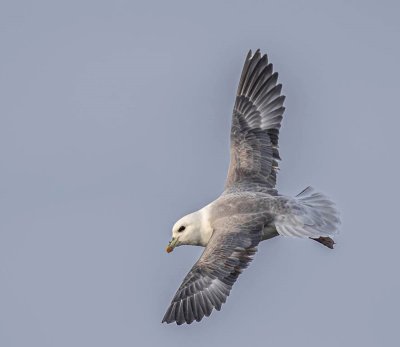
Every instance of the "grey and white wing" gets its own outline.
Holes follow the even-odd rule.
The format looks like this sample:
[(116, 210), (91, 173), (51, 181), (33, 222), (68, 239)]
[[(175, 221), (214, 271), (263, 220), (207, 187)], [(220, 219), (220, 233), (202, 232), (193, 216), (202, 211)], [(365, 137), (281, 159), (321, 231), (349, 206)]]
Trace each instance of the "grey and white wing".
[(332, 236), (338, 232), (338, 227), (340, 223), (339, 214), (333, 202), (323, 194), (316, 192), (309, 186), (294, 198), (280, 197), (276, 198), (277, 204), (275, 211), (274, 223), (278, 233), (283, 236), (288, 236), (308, 238), (315, 238)]
[(279, 157), (278, 144), (279, 131), (284, 110), (283, 103), (285, 98), (281, 93), (282, 84), (277, 84), (278, 74), (273, 72), (273, 66), (268, 61), (267, 55), (261, 55), (258, 49), (253, 56), (250, 50), (246, 58), (237, 92), (233, 113), (231, 131), (230, 165), (225, 187), (226, 191), (237, 190), (273, 191), (276, 184), (276, 177)]
[(228, 222), (220, 224), (215, 230), (207, 246), (201, 256), (184, 279), (165, 314), (162, 322), (170, 323), (175, 322), (179, 325), (184, 323), (191, 324), (194, 320), (199, 321), (205, 316), (209, 316), (214, 308), (219, 311), (229, 295), (231, 289), (241, 272), (249, 265), (256, 250), (256, 248), (261, 239), (262, 224), (251, 222), (244, 222), (241, 226), (231, 218)]

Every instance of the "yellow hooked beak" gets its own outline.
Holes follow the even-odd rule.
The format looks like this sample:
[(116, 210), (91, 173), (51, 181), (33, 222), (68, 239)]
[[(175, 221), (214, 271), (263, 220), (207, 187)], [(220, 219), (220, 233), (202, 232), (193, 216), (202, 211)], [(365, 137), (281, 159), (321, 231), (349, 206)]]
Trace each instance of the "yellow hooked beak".
[(178, 240), (178, 238), (175, 238), (173, 237), (166, 248), (166, 252), (169, 253), (173, 251), (177, 244)]

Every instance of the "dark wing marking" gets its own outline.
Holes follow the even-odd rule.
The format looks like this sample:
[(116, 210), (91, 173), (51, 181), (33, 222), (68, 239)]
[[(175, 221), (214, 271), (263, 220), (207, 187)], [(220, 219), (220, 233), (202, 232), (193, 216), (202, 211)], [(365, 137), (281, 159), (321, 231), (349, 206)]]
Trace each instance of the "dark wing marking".
[(231, 289), (242, 270), (247, 267), (256, 251), (256, 247), (261, 239), (262, 224), (252, 221), (241, 221), (240, 230), (236, 220), (238, 218), (233, 217), (218, 226), (214, 232), (207, 246), (199, 259), (187, 275), (175, 295), (162, 321), (169, 323), (175, 322), (179, 325), (186, 323), (191, 324), (194, 320), (199, 321), (205, 316), (209, 316), (214, 308), (219, 311), (229, 295)]
[(272, 191), (276, 184), (276, 175), (278, 168), (278, 160), (280, 160), (278, 149), (278, 140), (282, 117), (284, 110), (283, 103), (285, 97), (281, 95), (281, 84), (277, 84), (278, 73), (273, 73), (273, 66), (268, 61), (267, 55), (261, 55), (259, 49), (252, 57), (251, 50), (247, 55), (239, 83), (233, 114), (231, 132), (231, 159), (225, 190), (255, 190)]

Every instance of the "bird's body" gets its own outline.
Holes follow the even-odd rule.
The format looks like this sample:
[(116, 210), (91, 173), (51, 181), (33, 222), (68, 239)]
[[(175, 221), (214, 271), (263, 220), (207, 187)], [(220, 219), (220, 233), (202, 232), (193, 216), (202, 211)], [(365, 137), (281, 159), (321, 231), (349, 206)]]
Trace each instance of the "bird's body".
[(338, 214), (332, 202), (323, 195), (307, 188), (294, 198), (279, 195), (276, 189), (276, 176), (279, 158), (278, 143), (279, 131), (282, 118), (284, 97), (280, 95), (281, 85), (277, 83), (277, 74), (273, 72), (266, 55), (262, 56), (258, 50), (253, 56), (249, 53), (246, 59), (239, 85), (232, 119), (231, 140), (231, 160), (224, 192), (215, 200), (203, 208), (180, 219), (173, 227), (173, 237), (167, 249), (168, 253), (179, 245), (193, 245), (206, 247), (204, 252), (188, 274), (173, 299), (164, 317), (163, 322), (191, 323), (195, 320), (200, 321), (204, 316), (208, 316), (214, 308), (219, 310), (229, 294), (232, 286), (243, 269), (247, 267), (256, 251), (257, 243), (279, 235), (314, 239), (332, 249), (333, 242), (330, 236), (336, 232), (339, 221)]
[(243, 192), (235, 192), (221, 196), (201, 209), (189, 215), (191, 219), (200, 221), (199, 234), (199, 238), (192, 238), (193, 243), (189, 243), (193, 245), (206, 247), (216, 225), (221, 219), (236, 215), (257, 215), (262, 216), (264, 222), (263, 237), (267, 238), (275, 236), (275, 228), (273, 224), (273, 216), (271, 212), (273, 211), (276, 200), (273, 196), (263, 193)]

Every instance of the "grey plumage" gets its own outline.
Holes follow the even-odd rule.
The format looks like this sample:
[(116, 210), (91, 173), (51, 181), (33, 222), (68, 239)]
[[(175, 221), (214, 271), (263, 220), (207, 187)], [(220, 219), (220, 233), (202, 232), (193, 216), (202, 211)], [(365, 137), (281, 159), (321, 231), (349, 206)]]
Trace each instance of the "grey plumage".
[[(278, 235), (311, 238), (315, 239), (328, 247), (333, 247), (333, 241), (328, 237), (336, 232), (339, 222), (338, 213), (332, 202), (323, 195), (307, 188), (294, 198), (278, 195), (275, 187), (279, 158), (278, 143), (280, 126), (284, 110), (283, 103), (285, 98), (281, 94), (281, 85), (277, 83), (277, 73), (273, 73), (273, 68), (266, 55), (262, 56), (258, 49), (254, 55), (250, 51), (246, 58), (240, 80), (233, 112), (231, 132), (231, 159), (224, 191), (220, 197), (204, 208), (193, 214), (200, 214), (202, 222), (205, 218), (211, 231), (202, 255), (187, 275), (175, 295), (164, 317), (162, 322), (182, 324), (200, 320), (205, 316), (209, 316), (214, 308), (219, 311), (226, 300), (234, 283), (242, 271), (248, 266), (257, 250), (257, 245), (262, 241)], [(197, 237), (201, 240), (205, 231), (201, 230)], [(191, 240), (190, 244), (205, 245), (200, 242)]]
[(227, 219), (215, 224), (215, 230), (210, 240), (208, 245), (199, 259), (185, 278), (172, 301), (170, 306), (165, 315), (162, 321), (169, 323), (175, 321), (179, 325), (185, 322), (189, 324), (195, 320), (199, 321), (205, 316), (209, 316), (213, 308), (219, 311), (229, 294), (232, 286), (243, 269), (246, 268), (252, 257), (256, 251), (256, 247), (261, 239), (261, 232), (263, 224), (256, 218), (254, 219), (249, 217), (246, 221), (240, 221), (240, 228), (237, 221)]
[(255, 187), (271, 193), (275, 188), (279, 156), (278, 145), (279, 131), (284, 110), (283, 104), (285, 97), (280, 95), (282, 86), (277, 83), (278, 74), (273, 72), (272, 64), (268, 63), (267, 55), (262, 56), (259, 50), (252, 56), (250, 51), (247, 55), (240, 80), (233, 112), (231, 132), (231, 162), (225, 187), (227, 191), (238, 188), (251, 190)]
[(274, 219), (275, 225), (279, 234), (284, 236), (305, 237), (316, 238), (332, 235), (337, 231), (336, 228), (339, 223), (339, 218), (338, 213), (332, 202), (322, 194), (314, 192), (312, 188), (308, 187), (294, 199), (288, 197), (283, 208), (277, 212)]

